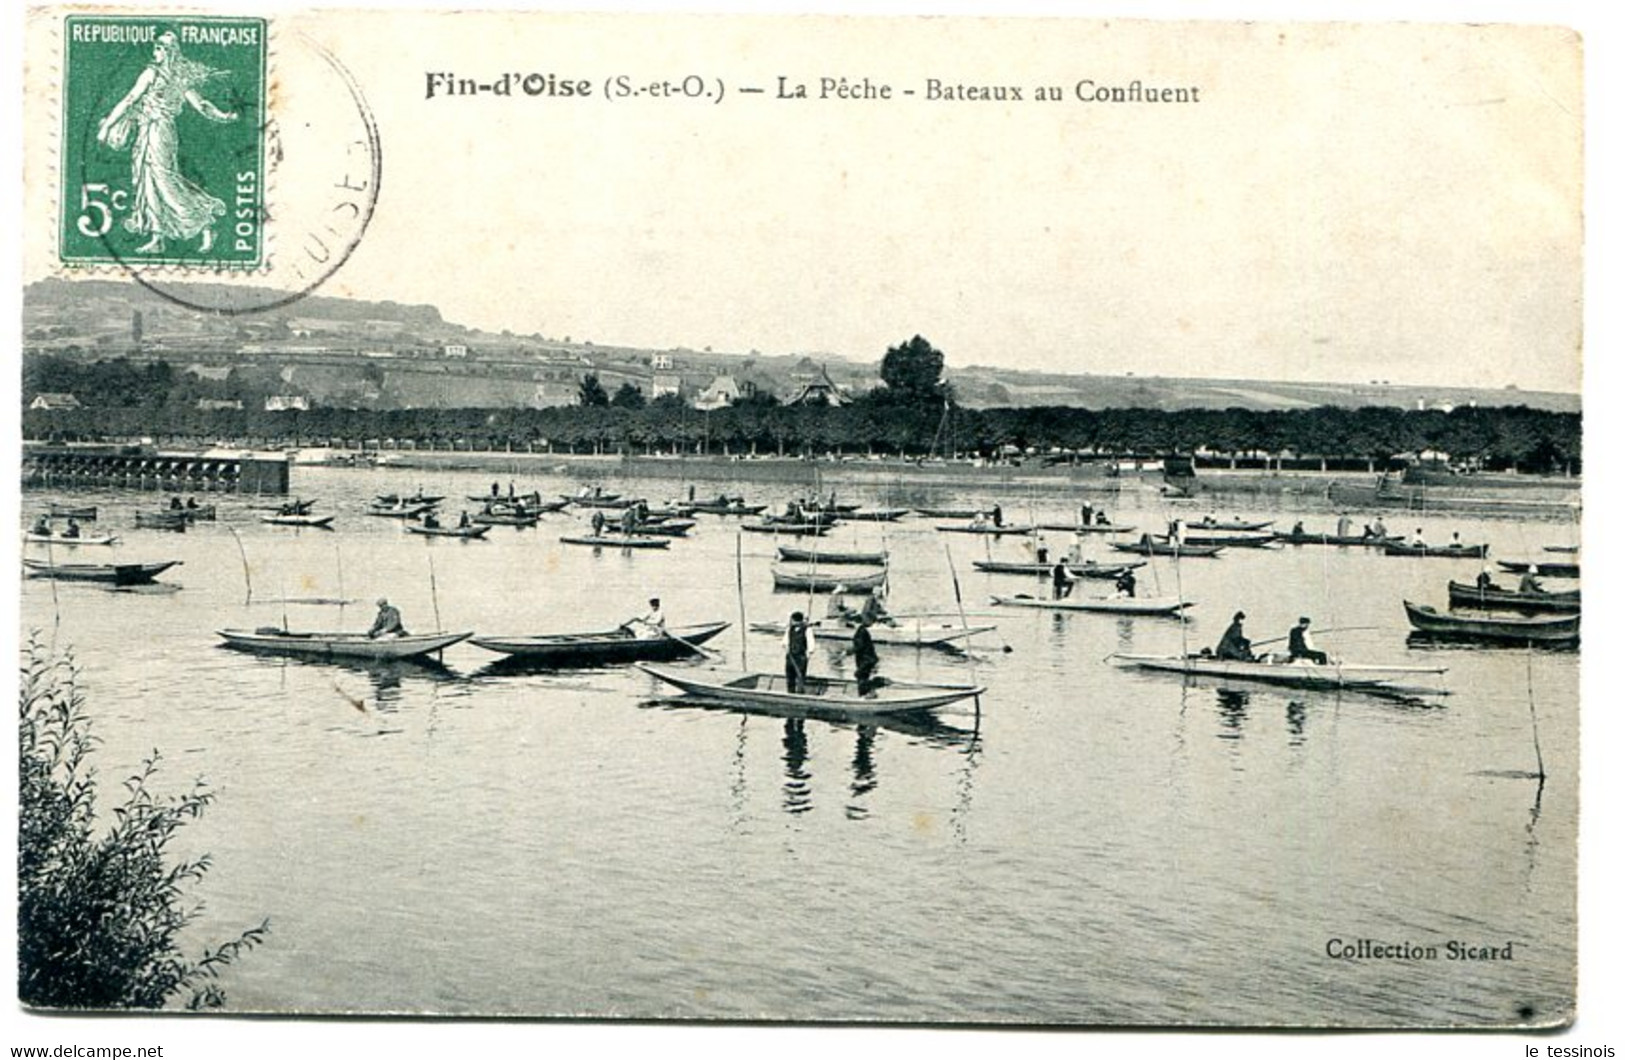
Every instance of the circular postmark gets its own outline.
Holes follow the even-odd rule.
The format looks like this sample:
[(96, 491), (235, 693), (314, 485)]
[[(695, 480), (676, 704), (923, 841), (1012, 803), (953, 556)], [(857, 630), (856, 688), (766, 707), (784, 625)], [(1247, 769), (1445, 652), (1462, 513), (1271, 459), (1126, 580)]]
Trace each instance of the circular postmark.
[(342, 269), (361, 242), (374, 214), (382, 177), (382, 147), (375, 117), (355, 77), (327, 47), (299, 30), (269, 34), (257, 84), (251, 60), (229, 67), (231, 53), (209, 43), (253, 37), (250, 30), (230, 25), (232, 19), (178, 19), (122, 20), (101, 32), (141, 56), (127, 59), (124, 78), (104, 80), (87, 104), (65, 110), (66, 153), (78, 162), (65, 176), (60, 223), (64, 265), (91, 263), (115, 267), (151, 293), (184, 308), (229, 316), (274, 312), (312, 294)]

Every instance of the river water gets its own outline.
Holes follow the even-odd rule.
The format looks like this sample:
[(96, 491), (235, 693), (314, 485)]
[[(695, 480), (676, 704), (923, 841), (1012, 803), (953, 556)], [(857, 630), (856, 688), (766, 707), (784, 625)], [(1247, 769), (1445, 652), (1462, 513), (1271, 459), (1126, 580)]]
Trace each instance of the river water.
[[(160, 789), (178, 791), (204, 777), (219, 801), (178, 837), (177, 852), (212, 855), (193, 948), (271, 918), (270, 939), (224, 975), (231, 1010), (1144, 1024), (1497, 1025), (1557, 1020), (1574, 1001), (1578, 654), (1407, 646), (1402, 598), (1444, 606), (1446, 578), (1472, 579), (1476, 562), (1402, 559), (1350, 548), (1231, 549), (1221, 558), (1147, 567), (1140, 590), (1197, 600), (1190, 621), (1017, 611), (986, 618), (989, 594), (1038, 587), (970, 569), (977, 557), (1023, 558), (1023, 546), (937, 533), (928, 519), (840, 527), (823, 547), (891, 549), (891, 609), (954, 612), (956, 574), (972, 620), (998, 623), (968, 655), (881, 648), (883, 674), (985, 683), (986, 695), (920, 720), (863, 725), (682, 706), (636, 668), (513, 674), (467, 643), (433, 666), (360, 667), (245, 655), (217, 644), (224, 627), (366, 628), (380, 594), (399, 604), (409, 629), (473, 629), (489, 634), (608, 629), (660, 595), (671, 622), (733, 621), (715, 645), (731, 667), (781, 668), (776, 637), (739, 634), (738, 617), (775, 622), (808, 600), (771, 589), (772, 541), (710, 516), (666, 553), (599, 553), (558, 543), (580, 518), (550, 514), (537, 529), (494, 528), (486, 542), (428, 541), (361, 512), (375, 493), (423, 488), (455, 497), (489, 490), (488, 474), (297, 468), (295, 488), (339, 518), (333, 533), (262, 525), (246, 499), (220, 498), (220, 522), (180, 535), (128, 529), (152, 495), (77, 493), (124, 536), (118, 559), (182, 558), (160, 588), (125, 591), (25, 580), (24, 626), (76, 653), (98, 736), (104, 802), (146, 753), (161, 751)], [(1284, 635), (1300, 614), (1313, 616), (1322, 647), (1353, 661), (1449, 666), (1444, 695), (1408, 699), (1194, 683), (1117, 668), (1106, 655), (1211, 645), (1239, 607), (1255, 640)], [(1429, 539), (1488, 540), (1496, 557), (1521, 559), (1578, 539), (1572, 524), (1427, 516)], [(1109, 501), (1116, 521), (1160, 528), (1169, 510), (1149, 492)], [(1366, 939), (1434, 950), (1419, 959), (1338, 959), (1327, 952)], [(1065, 517), (1076, 497), (1005, 498), (1010, 521)], [(845, 500), (950, 506), (987, 499), (922, 488)], [(1451, 960), (1451, 942), (1512, 949), (1513, 960)], [(675, 483), (619, 478), (608, 484), (659, 500), (678, 492)], [(520, 490), (573, 491), (573, 478), (523, 477)], [(816, 647), (815, 672), (850, 672), (838, 650)], [(355, 598), (353, 607), (281, 602), (277, 599)], [(783, 488), (743, 486), (760, 500), (784, 501)], [(1312, 530), (1331, 526), (1325, 511), (1303, 516)], [(1536, 782), (1536, 735), (1548, 780)]]

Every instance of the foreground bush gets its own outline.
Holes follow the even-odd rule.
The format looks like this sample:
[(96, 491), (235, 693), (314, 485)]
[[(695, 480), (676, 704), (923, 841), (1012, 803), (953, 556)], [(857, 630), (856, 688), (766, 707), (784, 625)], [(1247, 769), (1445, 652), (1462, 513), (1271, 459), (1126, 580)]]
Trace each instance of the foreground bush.
[(158, 1008), (177, 1002), (193, 1009), (219, 1007), (226, 998), (215, 980), (220, 970), (265, 938), (268, 921), (190, 961), (178, 949), (177, 935), (201, 908), (187, 901), (187, 890), (206, 874), (209, 858), (170, 863), (165, 848), (179, 828), (202, 813), (214, 797), (200, 780), (188, 794), (160, 800), (148, 788), (159, 764), (157, 751), (124, 783), (125, 797), (100, 835), (95, 807), (96, 777), (90, 762), (94, 741), (71, 660), (55, 659), (35, 641), (26, 649), (20, 689), (18, 903), (19, 999), (30, 1006), (71, 1008)]

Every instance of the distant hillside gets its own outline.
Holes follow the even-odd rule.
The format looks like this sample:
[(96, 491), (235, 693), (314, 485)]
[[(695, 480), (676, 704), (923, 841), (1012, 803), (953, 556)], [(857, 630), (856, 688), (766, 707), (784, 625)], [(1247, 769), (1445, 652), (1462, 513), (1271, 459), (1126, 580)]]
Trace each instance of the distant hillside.
[[(598, 344), (573, 337), (493, 333), (445, 321), (436, 306), (312, 296), (264, 313), (230, 316), (191, 310), (129, 281), (68, 281), (51, 279), (25, 286), (23, 301), (23, 352), (95, 359), (165, 360), (180, 366), (250, 365), (281, 374), (287, 384), (321, 402), (380, 407), (465, 407), (484, 403), (519, 407), (569, 403), (579, 374), (595, 371), (614, 386), (626, 382), (653, 392), (656, 374), (677, 380), (690, 401), (716, 376), (727, 374), (785, 398), (818, 369), (854, 393), (877, 386), (880, 349), (859, 356), (836, 353), (741, 353), (674, 347), (662, 350)], [(1320, 406), (1383, 406), (1403, 409), (1522, 405), (1549, 411), (1579, 411), (1578, 394), (1464, 387), (1421, 387), (1373, 381), (1358, 385), (1237, 379), (1227, 380), (1055, 373), (955, 364), (950, 349), (947, 375), (961, 403), (971, 408), (1030, 407), (1287, 410)], [(207, 304), (229, 299), (268, 302), (278, 291), (192, 283), (179, 286), (191, 300)], [(918, 328), (929, 337), (929, 321)]]

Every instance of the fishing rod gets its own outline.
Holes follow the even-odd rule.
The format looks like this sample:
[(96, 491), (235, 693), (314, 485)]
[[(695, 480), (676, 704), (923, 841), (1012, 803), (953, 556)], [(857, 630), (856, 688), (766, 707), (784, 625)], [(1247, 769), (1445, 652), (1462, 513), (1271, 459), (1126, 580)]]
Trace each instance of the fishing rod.
[(235, 527), (228, 524), (227, 529), (232, 535), (239, 549), (245, 580), (245, 605), (252, 603), (252, 587), (249, 562), (246, 555), (246, 551), (239, 533)]
[[(1377, 626), (1344, 626), (1342, 627), (1330, 627), (1309, 630), (1314, 634), (1326, 634), (1351, 631), (1372, 631), (1384, 628)], [(1259, 647), (1264, 645), (1276, 643), (1290, 639), (1291, 634), (1252, 642), (1253, 647)]]

